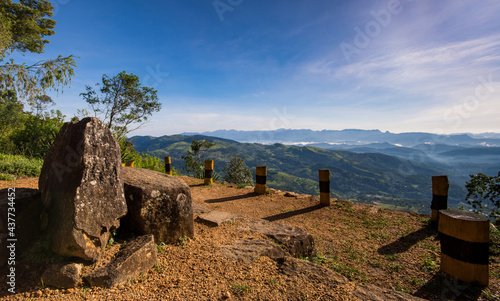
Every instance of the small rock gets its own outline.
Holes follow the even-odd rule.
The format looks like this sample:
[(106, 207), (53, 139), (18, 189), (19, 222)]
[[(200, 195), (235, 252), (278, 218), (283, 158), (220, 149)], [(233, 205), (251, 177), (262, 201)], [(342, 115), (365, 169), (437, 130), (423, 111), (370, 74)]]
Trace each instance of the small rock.
[(238, 240), (233, 243), (233, 245), (229, 245), (221, 246), (220, 253), (225, 256), (232, 258), (236, 260), (241, 260), (248, 264), (252, 263), (254, 260), (262, 256), (266, 256), (272, 259), (281, 259), (285, 257), (285, 253), (280, 246), (268, 240), (257, 239), (255, 240)]
[(69, 288), (73, 288), (79, 285), (82, 281), (81, 276), (82, 264), (71, 263), (67, 264), (63, 263), (59, 263), (57, 264), (53, 264), (47, 268), (42, 276), (43, 282), (47, 285), (56, 287)]
[(154, 266), (157, 262), (157, 249), (154, 243), (153, 235), (146, 235), (139, 237), (123, 246), (121, 250), (116, 254), (112, 261), (105, 266), (95, 271), (86, 277), (85, 280), (93, 286), (98, 286), (108, 288), (113, 288), (124, 283), (129, 279), (133, 279), (141, 273), (145, 272)]
[(244, 227), (239, 228), (239, 230), (256, 232), (267, 236), (283, 246), (292, 256), (297, 257), (303, 256), (306, 257), (312, 257), (314, 254), (314, 239), (309, 233), (297, 227), (293, 227), (282, 224), (261, 219), (251, 219), (246, 222)]
[(284, 195), (284, 197), (292, 197), (297, 198), (298, 196), (296, 193), (292, 192), (286, 192)]
[(231, 214), (226, 212), (214, 210), (207, 213), (203, 214), (198, 217), (198, 221), (199, 221), (209, 226), (219, 226), (225, 223), (233, 222), (240, 219), (244, 219), (245, 217), (246, 216)]
[(226, 291), (223, 296), (225, 299), (230, 299), (231, 297), (231, 293), (228, 291)]

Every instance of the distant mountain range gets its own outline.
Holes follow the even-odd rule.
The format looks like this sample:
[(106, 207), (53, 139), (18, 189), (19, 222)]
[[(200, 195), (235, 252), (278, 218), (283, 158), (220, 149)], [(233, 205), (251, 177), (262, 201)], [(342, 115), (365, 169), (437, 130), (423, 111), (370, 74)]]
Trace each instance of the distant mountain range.
[(336, 130), (327, 130), (317, 131), (305, 129), (279, 129), (271, 131), (249, 131), (227, 130), (219, 130), (211, 132), (195, 133), (184, 133), (181, 135), (201, 135), (210, 136), (234, 140), (240, 142), (270, 144), (276, 143), (309, 145), (310, 144), (349, 145), (364, 145), (374, 143), (389, 143), (396, 146), (413, 147), (423, 144), (435, 144), (478, 146), (495, 146), (500, 147), (500, 133), (466, 134), (441, 135), (429, 133), (419, 132), (400, 133), (398, 134), (376, 130), (360, 130), (356, 129)]
[[(386, 207), (429, 213), (431, 194), (431, 175), (447, 174), (450, 180), (449, 207), (456, 207), (464, 204), (466, 191), (464, 186), (470, 175), (481, 172), (491, 175), (496, 175), (500, 169), (500, 138), (495, 134), (475, 135), (467, 134), (442, 136), (428, 133), (414, 133), (394, 134), (375, 130), (371, 131), (357, 130), (332, 131), (280, 130), (267, 132), (223, 130), (204, 134), (211, 135), (178, 135), (158, 137), (138, 136), (130, 138), (136, 150), (161, 158), (171, 155), (174, 168), (182, 171), (183, 163), (181, 156), (186, 154), (193, 139), (215, 142), (216, 146), (205, 154), (209, 158), (215, 160), (215, 170), (221, 172), (232, 156), (236, 155), (242, 157), (253, 172), (258, 165), (268, 165), (268, 187), (316, 195), (318, 191), (318, 169), (326, 168), (331, 170), (331, 189), (334, 196), (369, 203), (376, 202)], [(247, 140), (253, 143), (242, 143), (233, 140)]]

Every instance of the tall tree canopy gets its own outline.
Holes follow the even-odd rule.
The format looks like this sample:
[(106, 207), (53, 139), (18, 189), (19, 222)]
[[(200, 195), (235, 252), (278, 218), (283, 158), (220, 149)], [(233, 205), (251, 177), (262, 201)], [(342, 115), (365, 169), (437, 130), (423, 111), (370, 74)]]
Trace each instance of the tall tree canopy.
[[(80, 94), (89, 105), (95, 116), (100, 118), (109, 128), (113, 130), (117, 138), (122, 138), (129, 132), (138, 128), (155, 112), (161, 111), (161, 105), (157, 96), (157, 91), (149, 87), (141, 87), (138, 76), (123, 71), (114, 77), (110, 77), (105, 74), (102, 78), (102, 84), (96, 83), (99, 93), (90, 86), (86, 86), (86, 92)], [(87, 110), (79, 111), (80, 115), (88, 115)], [(131, 129), (130, 126), (136, 126)]]
[(53, 15), (53, 5), (47, 0), (22, 0), (15, 2), (8, 0), (0, 0), (0, 90), (5, 93), (9, 90), (16, 91), (18, 97), (25, 99), (32, 106), (35, 97), (45, 94), (45, 90), (52, 89), (58, 90), (60, 86), (68, 84), (74, 73), (75, 62), (72, 56), (63, 57), (58, 55), (57, 59), (41, 61), (29, 66), (25, 63), (19, 64), (8, 58), (13, 52), (23, 52), (42, 53), (46, 44), (51, 42), (45, 38), (54, 34), (55, 21), (49, 18)]

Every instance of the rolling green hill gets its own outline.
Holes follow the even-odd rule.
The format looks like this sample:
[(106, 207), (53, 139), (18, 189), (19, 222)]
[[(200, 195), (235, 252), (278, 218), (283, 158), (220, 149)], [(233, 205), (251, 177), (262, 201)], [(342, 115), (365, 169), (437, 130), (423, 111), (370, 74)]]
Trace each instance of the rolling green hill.
[[(339, 150), (329, 150), (313, 147), (286, 146), (282, 144), (264, 145), (260, 144), (242, 143), (226, 139), (198, 135), (192, 136), (174, 135), (159, 137), (136, 136), (130, 139), (136, 150), (161, 158), (168, 156), (172, 157), (172, 165), (181, 172), (184, 165), (181, 156), (186, 154), (193, 138), (197, 140), (205, 140), (216, 143), (215, 147), (206, 152), (206, 158), (215, 160), (215, 170), (221, 172), (232, 156), (237, 155), (244, 159), (247, 164), (255, 174), (255, 166), (264, 165), (268, 166), (268, 187), (284, 190), (315, 195), (319, 195), (318, 180), (318, 169), (331, 169), (331, 189), (333, 197), (344, 198), (368, 203), (377, 202), (383, 206), (420, 212), (430, 212), (431, 188), (431, 175), (449, 174), (448, 167), (439, 163), (429, 164), (413, 162), (399, 158), (382, 154), (372, 153), (362, 154)], [(462, 182), (454, 181), (454, 177), (449, 175), (450, 183), (449, 207), (455, 207), (464, 200), (466, 191)]]

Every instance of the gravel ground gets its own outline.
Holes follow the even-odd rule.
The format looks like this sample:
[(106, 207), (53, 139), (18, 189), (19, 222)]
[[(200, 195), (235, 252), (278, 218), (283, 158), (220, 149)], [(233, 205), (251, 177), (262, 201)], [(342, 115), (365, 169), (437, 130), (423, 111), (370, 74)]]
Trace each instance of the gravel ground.
[[(219, 183), (208, 186), (202, 185), (202, 180), (180, 177), (191, 187), (193, 202), (210, 209), (244, 215), (253, 218), (261, 218), (299, 227), (312, 234), (315, 240), (317, 252), (313, 258), (303, 258), (330, 268), (348, 278), (350, 282), (341, 286), (282, 274), (277, 263), (266, 257), (261, 257), (251, 264), (236, 262), (219, 254), (219, 247), (243, 239), (263, 239), (263, 235), (237, 230), (242, 221), (231, 223), (218, 227), (210, 227), (195, 222), (195, 238), (178, 244), (160, 247), (159, 262), (154, 268), (131, 281), (114, 289), (92, 288), (85, 284), (73, 289), (45, 288), (39, 278), (49, 263), (35, 252), (30, 258), (19, 258), (16, 268), (16, 294), (7, 293), (6, 279), (7, 269), (0, 269), (0, 300), (28, 300), (34, 298), (44, 300), (289, 300), (357, 300), (351, 294), (356, 283), (363, 282), (433, 300), (496, 300), (500, 291), (500, 260), (498, 256), (491, 258), (490, 269), (490, 285), (486, 288), (465, 285), (449, 278), (439, 271), (439, 242), (436, 232), (428, 224), (428, 216), (383, 209), (373, 206), (338, 200), (330, 207), (318, 206), (319, 198), (306, 195), (285, 196), (285, 192), (275, 191), (265, 195), (255, 195), (252, 190)], [(11, 182), (0, 181), (0, 189), (11, 187), (38, 188), (37, 178), (29, 178)], [(105, 264), (118, 249), (123, 241), (118, 238), (116, 243), (107, 249), (101, 261), (84, 267), (84, 273), (97, 266)]]

